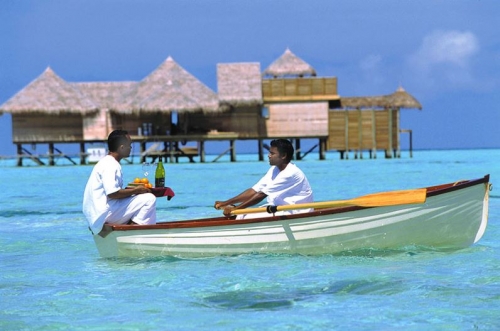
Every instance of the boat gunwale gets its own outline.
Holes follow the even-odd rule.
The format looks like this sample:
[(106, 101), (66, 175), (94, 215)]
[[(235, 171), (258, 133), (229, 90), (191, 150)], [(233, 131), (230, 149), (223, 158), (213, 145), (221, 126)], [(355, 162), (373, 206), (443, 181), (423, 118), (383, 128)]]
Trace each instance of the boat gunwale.
[[(260, 218), (236, 220), (236, 216), (226, 217), (203, 218), (198, 219), (162, 222), (152, 225), (127, 225), (105, 224), (102, 231), (98, 234), (103, 237), (107, 236), (110, 232), (117, 231), (127, 231), (150, 230), (188, 228), (195, 228), (212, 227), (247, 224), (258, 223), (270, 223), (278, 221), (289, 220), (300, 218), (309, 218), (324, 215), (329, 215), (349, 212), (372, 208), (381, 208), (379, 207), (345, 206), (340, 207), (335, 207), (319, 209), (306, 213), (294, 214), (290, 215), (272, 216)], [(432, 197), (467, 188), (476, 185), (489, 183), (489, 174), (481, 178), (469, 180), (465, 180), (433, 186), (426, 187), (427, 190), (426, 197)]]

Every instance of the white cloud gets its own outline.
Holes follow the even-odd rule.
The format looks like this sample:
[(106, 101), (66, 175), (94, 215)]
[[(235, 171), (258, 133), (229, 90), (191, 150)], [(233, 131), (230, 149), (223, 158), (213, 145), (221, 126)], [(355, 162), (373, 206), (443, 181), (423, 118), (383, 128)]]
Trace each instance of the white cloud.
[(413, 78), (421, 81), (425, 81), (425, 89), (430, 90), (434, 90), (434, 92), (459, 88), (469, 88), (475, 85), (474, 73), (472, 63), (473, 58), (479, 53), (480, 49), (478, 40), (474, 33), (468, 31), (446, 30), (448, 31), (437, 30), (424, 37), (420, 46), (409, 58), (409, 72), (413, 74)]
[(460, 67), (466, 67), (471, 57), (479, 51), (479, 44), (475, 35), (470, 31), (463, 32), (453, 30), (449, 31), (435, 31), (425, 37), (420, 47), (416, 53), (411, 56), (411, 62), (417, 65), (422, 69), (428, 69), (436, 65), (447, 64)]

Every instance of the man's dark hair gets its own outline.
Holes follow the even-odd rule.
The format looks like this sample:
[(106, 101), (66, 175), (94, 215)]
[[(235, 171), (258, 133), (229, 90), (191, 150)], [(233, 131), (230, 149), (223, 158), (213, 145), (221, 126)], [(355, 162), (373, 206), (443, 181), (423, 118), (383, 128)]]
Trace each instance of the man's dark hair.
[(110, 152), (116, 152), (120, 146), (128, 142), (127, 138), (128, 132), (124, 130), (115, 130), (109, 134), (108, 139), (108, 148)]
[(272, 147), (276, 147), (280, 155), (286, 155), (286, 161), (289, 162), (293, 159), (294, 153), (294, 149), (292, 144), (289, 140), (285, 139), (276, 139), (271, 141), (270, 146)]

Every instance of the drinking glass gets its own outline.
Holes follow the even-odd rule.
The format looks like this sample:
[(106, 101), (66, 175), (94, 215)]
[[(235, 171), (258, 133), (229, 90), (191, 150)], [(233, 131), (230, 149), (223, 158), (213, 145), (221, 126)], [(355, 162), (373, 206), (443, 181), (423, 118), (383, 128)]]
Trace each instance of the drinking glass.
[(143, 173), (144, 171), (144, 175), (146, 178), (149, 174), (149, 171), (151, 167), (151, 164), (148, 162), (143, 162), (142, 167)]

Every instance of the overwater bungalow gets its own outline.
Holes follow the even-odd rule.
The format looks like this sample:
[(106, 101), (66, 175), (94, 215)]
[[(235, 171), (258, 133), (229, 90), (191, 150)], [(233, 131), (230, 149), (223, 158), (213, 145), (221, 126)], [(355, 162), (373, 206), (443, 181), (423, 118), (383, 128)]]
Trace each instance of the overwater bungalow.
[[(139, 82), (67, 82), (56, 74), (50, 67), (0, 107), (0, 112), (12, 113), (13, 143), (17, 145), (18, 165), (22, 165), (22, 158), (29, 157), (43, 165), (41, 158), (26, 149), (23, 145), (48, 144), (49, 164), (54, 165), (57, 157), (65, 157), (77, 164), (54, 144), (80, 143), (80, 164), (88, 163), (89, 154), (85, 144), (103, 143), (113, 129), (124, 129), (130, 132), (133, 141), (140, 144), (140, 158), (164, 156), (173, 162), (180, 157), (188, 157), (193, 163), (195, 156), (205, 163), (205, 141), (228, 140), (231, 160), (236, 161), (235, 140), (254, 140), (258, 141), (259, 159), (263, 159), (264, 139), (285, 138), (295, 140), (297, 160), (308, 154), (300, 149), (300, 139), (316, 139), (320, 159), (324, 159), (326, 150), (338, 150), (342, 158), (347, 158), (350, 152), (361, 158), (364, 150), (375, 158), (377, 150), (384, 150), (386, 157), (400, 157), (400, 133), (412, 131), (400, 129), (400, 108), (422, 108), (417, 100), (401, 88), (392, 94), (380, 96), (342, 97), (337, 94), (337, 77), (319, 77), (313, 67), (287, 49), (282, 55), (261, 72), (260, 62), (217, 63), (217, 92), (213, 91), (169, 57), (157, 68)], [(184, 145), (191, 141), (195, 146)]]
[(422, 109), (421, 104), (400, 86), (394, 93), (388, 95), (363, 97), (341, 97), (340, 104), (329, 110), (329, 131), (328, 144), (329, 148), (340, 151), (342, 156), (347, 151), (355, 151), (355, 157), (362, 157), (362, 150), (368, 150), (371, 157), (376, 157), (376, 150), (385, 150), (385, 158), (400, 157), (400, 133), (410, 133), (410, 147), (412, 130), (400, 128), (400, 109), (407, 108)]

